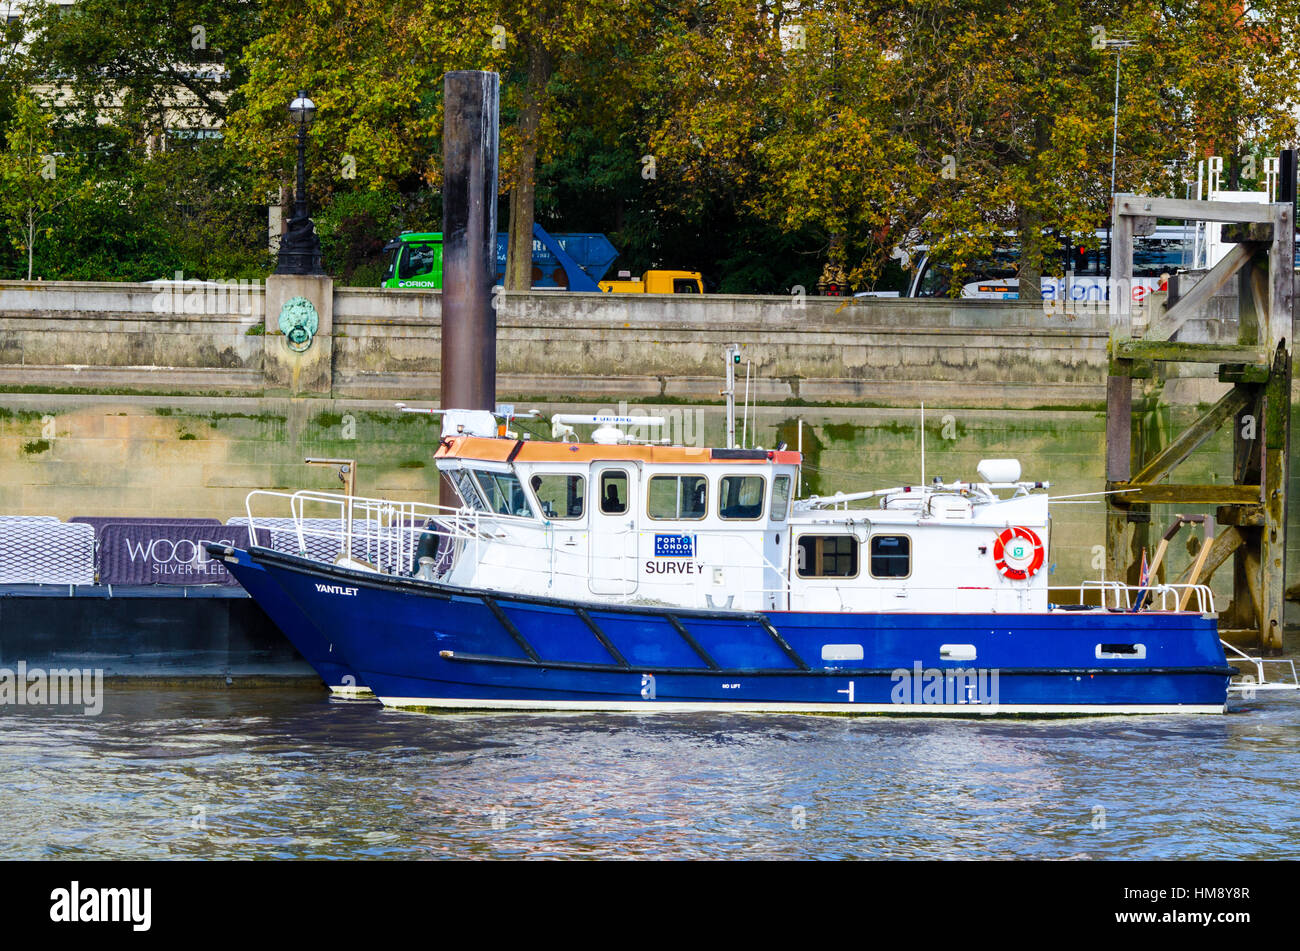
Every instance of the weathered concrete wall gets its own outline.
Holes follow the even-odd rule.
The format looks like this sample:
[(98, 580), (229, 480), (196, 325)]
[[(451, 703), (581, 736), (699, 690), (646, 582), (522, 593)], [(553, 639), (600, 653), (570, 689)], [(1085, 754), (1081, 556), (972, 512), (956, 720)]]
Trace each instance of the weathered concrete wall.
[(1104, 398), (1105, 328), (1095, 317), (1083, 321), (1045, 317), (1041, 306), (982, 301), (792, 300), (748, 297), (647, 298), (642, 296), (568, 295), (560, 308), (551, 296), (529, 295), (505, 302), (500, 371), (519, 388), (526, 381), (540, 393), (569, 392), (597, 395), (628, 393), (638, 398), (717, 400), (722, 348), (735, 341), (744, 347), (743, 359), (753, 362), (752, 395), (760, 402), (797, 401), (814, 404), (899, 405), (923, 400), (994, 406), (1092, 403)]
[(395, 413), (391, 405), (308, 399), (0, 394), (0, 512), (7, 514), (51, 514), (66, 519), (79, 515), (179, 516), (188, 512), (223, 518), (243, 514), (245, 496), (253, 489), (340, 488), (333, 471), (302, 464), (306, 456), (360, 459), (358, 488), (373, 494), (425, 497), (437, 488), (431, 460), (439, 428), (434, 416)]
[[(1105, 358), (1104, 315), (1048, 316), (1039, 305), (987, 301), (793, 300), (785, 297), (596, 295), (540, 292), (499, 297), (499, 391), (502, 398), (601, 398), (717, 399), (722, 347), (737, 341), (753, 365), (752, 393), (758, 401), (882, 405), (923, 400), (990, 406), (1095, 405), (1103, 399)], [(225, 294), (212, 287), (123, 284), (0, 282), (0, 389), (264, 395), (286, 393), (286, 381), (263, 346), (277, 336), (260, 287)], [(333, 296), (332, 388), (333, 397), (437, 399), (439, 383), (440, 296), (432, 291), (335, 288)]]
[(261, 326), (261, 289), (241, 294), (209, 295), (206, 303), (196, 291), (190, 294), (191, 313), (184, 313), (185, 299), (167, 286), (73, 282), (0, 282), (0, 388), (112, 390), (153, 390), (165, 392), (261, 391), (263, 384)]
[[(899, 406), (923, 401), (975, 407), (1094, 406), (1104, 399), (1107, 316), (1094, 311), (1055, 314), (1036, 304), (981, 301), (614, 295), (535, 292), (498, 296), (498, 386), (502, 399), (604, 399), (717, 400), (722, 348), (739, 342), (752, 366), (751, 394), (761, 403)], [(0, 390), (148, 393), (187, 395), (290, 395), (300, 381), (285, 368), (283, 343), (261, 285), (245, 286), (0, 282)], [(333, 288), (332, 316), (303, 360), (313, 364), (311, 395), (347, 398), (436, 400), (439, 395), (441, 295), (430, 291)], [(1179, 367), (1165, 397), (1190, 404), (1218, 397), (1211, 367)], [(1193, 322), (1183, 332), (1186, 339), (1235, 339), (1235, 324), (1218, 316)], [(1214, 314), (1227, 313), (1233, 301), (1219, 297)]]

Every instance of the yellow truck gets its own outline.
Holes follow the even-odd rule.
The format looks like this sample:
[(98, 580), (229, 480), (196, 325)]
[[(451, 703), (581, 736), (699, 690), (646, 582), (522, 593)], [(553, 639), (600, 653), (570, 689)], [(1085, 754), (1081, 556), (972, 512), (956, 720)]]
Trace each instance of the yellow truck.
[(620, 273), (620, 279), (600, 281), (599, 286), (602, 292), (619, 293), (680, 294), (703, 294), (703, 281), (701, 273), (675, 270), (650, 270), (645, 272), (640, 280), (624, 279)]

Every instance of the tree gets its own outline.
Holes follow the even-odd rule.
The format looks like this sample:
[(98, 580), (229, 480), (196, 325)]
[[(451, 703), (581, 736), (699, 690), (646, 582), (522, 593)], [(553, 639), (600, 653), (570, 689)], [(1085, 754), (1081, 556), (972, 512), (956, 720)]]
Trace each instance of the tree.
[(1011, 5), (983, 0), (930, 0), (902, 5), (892, 0), (816, 0), (812, 2), (704, 0), (684, 6), (658, 33), (659, 51), (644, 86), (651, 111), (647, 118), (659, 175), (677, 186), (665, 201), (700, 204), (726, 194), (788, 235), (807, 230), (819, 237), (823, 254), (850, 269), (855, 284), (869, 283), (884, 271), (897, 247), (925, 239), (934, 257), (961, 272), (1002, 244), (1018, 244), (1021, 297), (1033, 299), (1060, 235), (1091, 234), (1108, 216), (1114, 64), (1105, 36), (1125, 35), (1133, 42), (1122, 58), (1117, 189), (1167, 193), (1208, 148), (1238, 153), (1245, 141), (1276, 143), (1293, 134), (1300, 79), (1294, 42), (1299, 0), (1270, 0), (1247, 7), (1236, 0), (1118, 2), (1114, 0), (1033, 0)]
[(1135, 78), (1125, 74), (1125, 106), (1130, 113), (1143, 108), (1142, 118), (1163, 134), (1156, 136), (1155, 149), (1164, 160), (1179, 163), (1189, 179), (1196, 161), (1211, 155), (1223, 156), (1230, 175), (1226, 187), (1241, 187), (1243, 178), (1257, 181), (1262, 189), (1263, 165), (1261, 152), (1274, 154), (1280, 144), (1295, 141), (1300, 90), (1300, 3), (1295, 0), (1210, 0), (1206, 2), (1172, 0), (1152, 8), (1134, 32), (1140, 41), (1137, 58), (1124, 57), (1141, 71)]
[(618, 63), (629, 37), (639, 37), (643, 3), (627, 7), (616, 0), (598, 0), (576, 7), (553, 0), (518, 0), (506, 3), (442, 0), (309, 0), (268, 10), (268, 32), (248, 50), (249, 79), (244, 106), (230, 118), (233, 141), (251, 154), (268, 187), (287, 179), (290, 156), (285, 106), (297, 88), (306, 88), (318, 105), (318, 119), (311, 131), (313, 166), (327, 172), (312, 179), (319, 200), (340, 189), (397, 187), (403, 194), (441, 186), (442, 76), (455, 69), (492, 69), (502, 75), (500, 188), (511, 195), (508, 227), (513, 240), (507, 287), (530, 287), (531, 237), (537, 166), (552, 157), (566, 119), (559, 93), (567, 84), (594, 82), (615, 89)]
[(719, 195), (729, 195), (741, 210), (785, 235), (807, 234), (818, 246), (819, 256), (853, 267), (857, 280), (869, 283), (880, 273), (894, 244), (913, 228), (922, 195), (938, 173), (920, 162), (923, 144), (900, 133), (900, 94), (908, 78), (890, 55), (893, 37), (857, 3), (749, 3), (742, 0), (716, 0), (687, 10), (674, 27), (663, 32), (655, 72), (645, 83), (653, 112), (650, 139), (659, 177), (673, 184), (669, 202), (703, 206)]
[(217, 280), (261, 279), (273, 268), (274, 260), (268, 246), (268, 223), (262, 194), (243, 154), (220, 140), (198, 140), (185, 145), (178, 143), (166, 151), (132, 165), (128, 175), (138, 205), (148, 208), (179, 258), (181, 268), (192, 277)]
[(107, 117), (119, 128), (132, 130), (136, 143), (175, 127), (219, 128), (240, 101), (240, 88), (247, 82), (244, 49), (261, 32), (261, 5), (253, 0), (135, 0), (126, 4), (113, 0), (79, 0), (74, 4), (30, 4), (37, 12), (29, 17), (30, 59), (58, 99), (58, 107), (70, 124), (93, 127)]
[(240, 107), (229, 117), (229, 140), (243, 152), (263, 188), (272, 190), (288, 181), (295, 156), (287, 106), (298, 89), (306, 89), (317, 106), (316, 120), (309, 131), (310, 188), (319, 200), (335, 191), (396, 185), (405, 192), (438, 185), (440, 177), (441, 75), (449, 69), (469, 67), (474, 59), (463, 50), (468, 41), (453, 31), (476, 35), (475, 47), (488, 44), (486, 29), (479, 33), (473, 10), (467, 11), (468, 25), (446, 0), (305, 0), (301, 3), (268, 5), (263, 33), (248, 49), (245, 59), (248, 75)]
[(1110, 124), (1107, 63), (1094, 47), (1090, 25), (1110, 13), (1107, 2), (1028, 0), (1020, 4), (965, 3), (955, 7), (923, 4), (896, 21), (918, 121), (907, 132), (923, 144), (929, 162), (942, 165), (932, 209), (924, 228), (934, 236), (931, 255), (952, 260), (958, 273), (975, 258), (987, 257), (1012, 232), (1019, 247), (1020, 299), (1039, 299), (1041, 273), (1057, 243), (1047, 233), (1092, 233), (1105, 213)]
[[(320, 107), (309, 137), (311, 199), (342, 275), (371, 283), (378, 263), (375, 247), (398, 227), (433, 227), (441, 182), (442, 75), (452, 69), (493, 69), (502, 76), (500, 189), (508, 195), (509, 287), (531, 284), (531, 225), (610, 232), (630, 269), (664, 266), (703, 270), (711, 286), (736, 292), (810, 287), (826, 260), (848, 269), (857, 287), (897, 274), (896, 250), (922, 240), (959, 275), (999, 245), (1019, 244), (1021, 296), (1034, 297), (1061, 237), (1089, 235), (1108, 218), (1115, 60), (1105, 38), (1128, 37), (1121, 61), (1116, 189), (1181, 194), (1199, 159), (1218, 153), (1229, 161), (1229, 185), (1260, 181), (1264, 157), (1295, 135), (1295, 102), (1300, 99), (1300, 0), (1027, 0), (1019, 5), (970, 0), (597, 0), (578, 6), (547, 0), (309, 0), (287, 5), (234, 0), (81, 0), (71, 7), (33, 4), (3, 31), (8, 54), (0, 58), (0, 121), (21, 139), (40, 132), (13, 110), (32, 80), (57, 117), (57, 180), (44, 179), (43, 200), (59, 195), (70, 169), (97, 183), (80, 206), (55, 205), (14, 240), (34, 267), (81, 274), (97, 259), (106, 274), (143, 274), (177, 257), (187, 270), (223, 276), (263, 274), (270, 265), (260, 207), (290, 179), (295, 147), (286, 104), (304, 87)], [(171, 138), (158, 150), (156, 132), (187, 125), (185, 110), (225, 133), (219, 144)], [(18, 217), (21, 141), (8, 148), (7, 213)], [(69, 252), (43, 256), (37, 240), (55, 226)], [(119, 230), (141, 221), (139, 241), (92, 227), (100, 218)]]
[(538, 167), (554, 159), (565, 144), (574, 141), (565, 134), (571, 126), (580, 125), (606, 133), (618, 129), (630, 106), (623, 93), (641, 58), (653, 49), (653, 11), (649, 3), (599, 0), (573, 6), (557, 0), (518, 0), (497, 6), (489, 20), (492, 39), (488, 60), (507, 77), (502, 114), (514, 116), (513, 128), (506, 138), (510, 158), (504, 169), (503, 186), (510, 190), (506, 289), (527, 290), (532, 285), (532, 253)]
[(377, 286), (382, 278), (381, 263), (383, 249), (389, 239), (403, 228), (402, 198), (391, 185), (378, 189), (358, 189), (350, 191), (337, 191), (314, 218), (321, 241), (323, 267), (342, 283), (354, 286)]
[(175, 267), (219, 277), (263, 275), (270, 266), (261, 196), (244, 171), (245, 157), (224, 147), (220, 131), (229, 110), (238, 105), (244, 80), (243, 49), (260, 31), (260, 4), (246, 0), (140, 0), (126, 5), (106, 0), (80, 0), (74, 5), (30, 3), (24, 19), (27, 39), (22, 59), (36, 98), (57, 117), (63, 164), (75, 161), (87, 182), (84, 194), (58, 212), (62, 242), (54, 254), (40, 255), (52, 273), (106, 279), (168, 276)]
[(166, 229), (166, 220), (149, 200), (138, 174), (97, 180), (88, 178), (83, 194), (59, 210), (57, 240), (40, 243), (36, 250), (36, 266), (47, 279), (90, 281), (148, 281), (172, 276), (176, 270), (188, 270), (179, 249)]
[(0, 210), (6, 219), (17, 226), (10, 235), (16, 249), (27, 254), (27, 280), (33, 279), (34, 253), (38, 239), (51, 237), (55, 231), (56, 214), (69, 202), (87, 193), (81, 177), (81, 164), (76, 156), (56, 152), (51, 120), (30, 97), (24, 96), (15, 102), (13, 119), (6, 133), (6, 147), (0, 154)]

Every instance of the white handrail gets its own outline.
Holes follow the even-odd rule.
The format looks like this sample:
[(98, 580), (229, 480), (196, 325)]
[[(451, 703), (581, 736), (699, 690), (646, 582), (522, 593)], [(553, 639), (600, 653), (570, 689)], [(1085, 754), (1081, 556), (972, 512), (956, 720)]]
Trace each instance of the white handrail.
[[(1145, 592), (1147, 596), (1143, 605), (1146, 610), (1177, 611), (1181, 593), (1190, 591), (1196, 603), (1196, 613), (1207, 614), (1216, 613), (1213, 591), (1208, 585), (1200, 584), (1151, 583), (1144, 585), (1131, 585), (1117, 581), (1085, 580), (1077, 586), (1049, 586), (1048, 592), (1064, 591), (1077, 592), (1079, 604), (1084, 604), (1087, 591), (1096, 589), (1099, 593), (1100, 607), (1110, 609), (1113, 595), (1114, 610), (1133, 611), (1136, 606), (1136, 598)], [(1153, 605), (1158, 597), (1160, 606), (1157, 610)], [(1173, 608), (1168, 606), (1172, 598)]]

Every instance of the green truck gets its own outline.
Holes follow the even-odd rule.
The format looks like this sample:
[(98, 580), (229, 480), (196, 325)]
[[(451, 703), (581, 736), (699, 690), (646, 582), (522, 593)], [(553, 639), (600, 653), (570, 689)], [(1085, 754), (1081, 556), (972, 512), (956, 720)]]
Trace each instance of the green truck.
[[(603, 234), (576, 234), (553, 236), (534, 223), (533, 234), (532, 286), (599, 293), (597, 281), (617, 257), (617, 252)], [(392, 255), (381, 287), (442, 289), (443, 273), (442, 233), (420, 233), (408, 232), (400, 235), (383, 249)], [(506, 266), (508, 235), (499, 232), (496, 244), (496, 284), (503, 280)]]
[(391, 254), (381, 286), (387, 288), (402, 288), (407, 287), (441, 289), (443, 270), (442, 233), (407, 233), (400, 235), (384, 247), (384, 252)]

